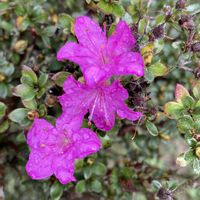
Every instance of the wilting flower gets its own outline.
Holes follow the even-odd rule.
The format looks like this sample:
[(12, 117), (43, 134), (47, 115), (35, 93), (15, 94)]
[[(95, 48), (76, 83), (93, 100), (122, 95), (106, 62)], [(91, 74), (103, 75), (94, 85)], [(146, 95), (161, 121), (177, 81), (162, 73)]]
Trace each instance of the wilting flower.
[(82, 71), (86, 82), (90, 85), (106, 79), (114, 75), (131, 75), (144, 76), (144, 63), (141, 54), (132, 51), (133, 47), (136, 42), (132, 34), (130, 29), (127, 24), (123, 21), (121, 21), (117, 24), (116, 29), (113, 33), (109, 38), (106, 37), (106, 33), (102, 30), (100, 26), (89, 18), (84, 16), (82, 16), (77, 18), (74, 27), (75, 34), (77, 38), (79, 43), (73, 42), (67, 42), (59, 51), (56, 58), (60, 61), (67, 59), (76, 63), (80, 65)]
[(141, 112), (136, 112), (132, 110), (126, 105), (124, 101), (128, 98), (128, 92), (123, 87), (118, 80), (114, 81), (110, 86), (104, 82), (102, 82), (93, 86), (89, 86), (86, 84), (82, 84), (74, 79), (71, 75), (64, 83), (64, 88), (65, 94), (64, 94), (58, 98), (62, 106), (64, 112), (62, 116), (63, 124), (65, 120), (70, 120), (70, 115), (74, 115), (74, 112), (78, 118), (83, 118), (85, 114), (89, 111), (90, 115), (89, 116), (89, 121), (93, 120), (95, 124), (98, 128), (106, 131), (111, 129), (114, 125), (115, 121), (115, 113), (122, 119), (126, 118), (132, 121), (139, 119), (141, 116)]
[(29, 131), (27, 138), (27, 142), (31, 150), (26, 168), (27, 174), (33, 178), (31, 179), (44, 179), (49, 177), (54, 174), (59, 180), (63, 185), (76, 180), (74, 176), (74, 163), (75, 159), (81, 159), (92, 154), (96, 152), (100, 149), (101, 143), (95, 133), (90, 130), (85, 128), (79, 129), (70, 129), (67, 123), (61, 126), (61, 120), (54, 128), (50, 123), (43, 119), (35, 119), (31, 129)]

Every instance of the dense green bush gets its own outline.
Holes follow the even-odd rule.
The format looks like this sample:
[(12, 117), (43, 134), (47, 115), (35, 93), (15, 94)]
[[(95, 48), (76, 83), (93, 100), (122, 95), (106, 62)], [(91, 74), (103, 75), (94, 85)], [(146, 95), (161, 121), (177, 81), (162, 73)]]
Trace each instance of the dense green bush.
[[(14, 200), (57, 199), (125, 199), (144, 200), (159, 199), (163, 200), (178, 199), (190, 199), (199, 200), (200, 146), (200, 52), (200, 5), (198, 0), (180, 0), (176, 2), (172, 0), (159, 1), (145, 0), (60, 0), (0, 0), (0, 7), (0, 199)], [(53, 177), (43, 181), (33, 181), (26, 175), (25, 168), (29, 152), (26, 142), (26, 135), (34, 119), (38, 117), (45, 118), (53, 123), (62, 111), (56, 97), (62, 93), (62, 85), (67, 76), (73, 74), (75, 78), (81, 80), (82, 74), (78, 66), (70, 62), (57, 62), (56, 57), (57, 50), (67, 41), (75, 40), (73, 28), (75, 18), (81, 15), (86, 15), (96, 20), (101, 26), (105, 21), (108, 34), (113, 31), (117, 22), (121, 19), (125, 20), (131, 28), (133, 35), (137, 38), (138, 46), (145, 61), (145, 77), (141, 78), (126, 77), (122, 79), (122, 83), (129, 93), (128, 105), (143, 113), (143, 118), (137, 122), (132, 122), (124, 120), (117, 120), (113, 129), (108, 132), (103, 132), (92, 125), (92, 129), (97, 133), (102, 142), (102, 149), (96, 154), (76, 162), (75, 173), (77, 181), (63, 186)], [(178, 94), (174, 101), (174, 93)]]

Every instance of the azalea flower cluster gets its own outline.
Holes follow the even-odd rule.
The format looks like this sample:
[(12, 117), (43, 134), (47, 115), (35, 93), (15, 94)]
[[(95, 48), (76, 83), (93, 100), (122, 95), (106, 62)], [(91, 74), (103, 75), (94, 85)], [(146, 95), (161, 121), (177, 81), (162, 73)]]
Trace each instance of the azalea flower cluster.
[(59, 97), (59, 101), (62, 106), (62, 113), (60, 117), (56, 119), (56, 123), (55, 127), (43, 119), (35, 119), (27, 137), (27, 142), (31, 150), (28, 162), (26, 166), (27, 173), (34, 179), (44, 179), (49, 177), (54, 174), (63, 185), (71, 181), (75, 181), (74, 172), (74, 160), (81, 159), (98, 151), (101, 146), (100, 140), (94, 132), (87, 128), (82, 128), (82, 122), (85, 115), (89, 112), (89, 122), (93, 121), (97, 128), (106, 131), (110, 130), (114, 126), (116, 113), (121, 119), (125, 118), (132, 121), (139, 119), (142, 114), (131, 109), (124, 103), (128, 96), (128, 92), (124, 89), (119, 80), (115, 80), (111, 83), (111, 77), (121, 75), (131, 75), (144, 76), (144, 64), (142, 56), (138, 53), (132, 51), (133, 47), (136, 42), (127, 24), (123, 20), (117, 24), (116, 29), (108, 39), (106, 34), (96, 22), (92, 21), (89, 17), (82, 16), (75, 19), (74, 31), (77, 38), (78, 42), (68, 42), (58, 51), (57, 58), (58, 61), (68, 60), (72, 61), (79, 65), (83, 74), (85, 82), (81, 83), (70, 76), (66, 80), (63, 87), (64, 91), (63, 95)]

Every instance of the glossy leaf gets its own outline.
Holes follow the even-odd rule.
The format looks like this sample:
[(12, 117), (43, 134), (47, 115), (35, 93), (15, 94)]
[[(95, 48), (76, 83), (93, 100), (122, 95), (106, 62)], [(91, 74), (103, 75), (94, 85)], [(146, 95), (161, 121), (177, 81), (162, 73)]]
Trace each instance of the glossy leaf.
[(178, 117), (182, 116), (182, 114), (184, 110), (184, 108), (182, 104), (175, 102), (169, 102), (165, 104), (164, 109), (165, 112), (169, 117), (177, 119)]
[(150, 121), (146, 121), (146, 123), (145, 124), (148, 131), (152, 136), (157, 136), (158, 134), (158, 130), (156, 126), (151, 122)]

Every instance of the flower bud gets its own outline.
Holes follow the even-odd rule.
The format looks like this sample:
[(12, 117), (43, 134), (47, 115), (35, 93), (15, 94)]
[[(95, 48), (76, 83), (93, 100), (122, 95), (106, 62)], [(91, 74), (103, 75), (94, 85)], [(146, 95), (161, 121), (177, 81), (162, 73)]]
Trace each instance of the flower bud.
[(57, 97), (52, 95), (47, 95), (46, 100), (45, 98), (45, 103), (50, 107), (54, 106), (55, 105), (57, 101)]
[(200, 52), (200, 42), (195, 42), (197, 43), (193, 43), (191, 46), (191, 50), (194, 52)]
[[(200, 79), (200, 68), (198, 67), (197, 67), (194, 72), (195, 77), (196, 79)], [(200, 134), (199, 136), (199, 142), (200, 140)]]
[(196, 148), (195, 151), (196, 156), (200, 159), (200, 146)]
[(157, 195), (158, 198), (164, 200), (173, 200), (172, 196), (172, 192), (171, 191), (166, 189), (162, 187), (161, 187), (158, 192)]
[(164, 35), (164, 24), (162, 24), (160, 25), (155, 27), (152, 31), (153, 35), (155, 39), (162, 38)]
[(27, 114), (28, 119), (30, 120), (34, 120), (34, 119), (39, 117), (39, 115), (37, 111), (33, 110), (31, 112), (30, 110)]
[(175, 8), (179, 10), (184, 9), (186, 5), (186, 0), (178, 0), (176, 3), (176, 4)]
[(180, 21), (179, 19), (179, 24), (181, 27), (186, 29), (190, 31), (194, 30), (195, 26), (195, 24), (192, 17), (189, 15), (182, 15)]
[(172, 8), (170, 6), (166, 5), (165, 5), (163, 9), (163, 10), (165, 14), (165, 19), (167, 22), (170, 18), (172, 14)]

